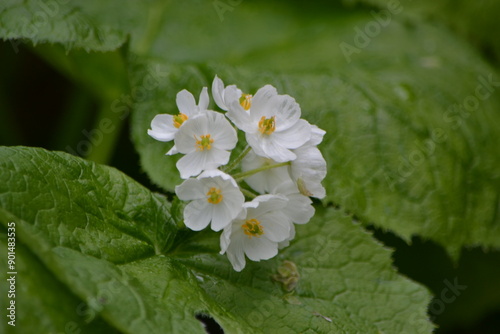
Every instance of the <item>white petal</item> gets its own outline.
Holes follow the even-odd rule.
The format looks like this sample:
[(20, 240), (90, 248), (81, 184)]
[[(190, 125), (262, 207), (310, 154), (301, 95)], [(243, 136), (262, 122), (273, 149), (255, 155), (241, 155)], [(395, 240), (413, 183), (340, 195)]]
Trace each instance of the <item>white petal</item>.
[(184, 222), (187, 227), (195, 231), (199, 231), (203, 229), (208, 226), (212, 217), (208, 214), (210, 209), (209, 204), (206, 200), (196, 200), (187, 204), (184, 210)]
[(324, 187), (321, 185), (321, 181), (326, 177), (326, 162), (318, 148), (314, 146), (305, 146), (293, 151), (297, 153), (297, 159), (291, 163), (291, 173), (294, 180), (301, 183), (300, 186), (307, 189), (311, 196), (322, 199), (326, 194)]
[(271, 241), (266, 238), (258, 237), (254, 237), (245, 242), (245, 253), (250, 260), (255, 261), (266, 260), (271, 258), (278, 254), (278, 250), (277, 243)]
[[(179, 129), (174, 139), (175, 146), (177, 151), (181, 153), (186, 154), (196, 151), (197, 148), (195, 134), (193, 134), (191, 123), (197, 119), (189, 119), (183, 123), (183, 125)], [(197, 138), (200, 138), (199, 135), (197, 135)]]
[(193, 178), (185, 180), (182, 184), (175, 186), (175, 192), (178, 198), (185, 201), (189, 200), (202, 199), (206, 198), (206, 192), (201, 181), (197, 179), (191, 179)]
[(199, 111), (203, 111), (207, 109), (208, 108), (209, 100), (208, 90), (207, 87), (203, 87), (202, 91), (201, 91), (199, 99), (198, 108)]
[(237, 92), (232, 91), (227, 92), (228, 99), (225, 100), (228, 106), (228, 111), (226, 115), (238, 128), (245, 132), (253, 131), (257, 129), (257, 123), (252, 122), (250, 116), (249, 112), (242, 107), (239, 101), (239, 97), (236, 97)]
[(300, 120), (295, 123), (295, 125), (283, 131), (276, 131), (271, 135), (273, 140), (279, 145), (285, 148), (290, 149), (296, 149), (302, 146), (310, 140), (311, 136), (311, 126), (306, 120)]
[(279, 242), (287, 239), (290, 235), (290, 227), (292, 223), (288, 217), (281, 211), (272, 211), (274, 212), (269, 212), (259, 217), (259, 219), (263, 227), (265, 237), (274, 242)]
[[(241, 231), (233, 231), (230, 236), (231, 240), (226, 250), (227, 256), (233, 267), (235, 271), (240, 271), (244, 268), (246, 263), (244, 253), (244, 244), (246, 237)], [(221, 234), (221, 247), (222, 243), (223, 236), (226, 231), (225, 229), (222, 236)]]
[(268, 118), (273, 116), (277, 114), (277, 104), (280, 100), (276, 100), (278, 96), (276, 88), (270, 85), (265, 85), (264, 87), (260, 88), (252, 98), (252, 104), (250, 110), (250, 114), (253, 121), (259, 121), (263, 115)]
[(193, 95), (188, 91), (184, 89), (177, 94), (176, 99), (176, 103), (180, 112), (188, 116), (188, 117), (192, 117), (196, 113), (197, 109), (195, 100)]
[[(281, 195), (259, 195), (249, 203), (245, 203), (248, 209), (248, 217), (257, 218), (266, 213), (271, 211), (280, 210), (286, 207), (288, 201), (287, 198)], [(252, 203), (257, 206), (251, 207), (247, 206)]]
[(227, 111), (228, 109), (224, 101), (223, 93), (224, 91), (224, 85), (223, 81), (219, 78), (216, 75), (213, 81), (212, 86), (212, 93), (214, 100), (218, 107), (222, 109), (223, 110)]
[(315, 209), (312, 205), (312, 201), (306, 196), (299, 193), (294, 194), (286, 196), (289, 200), (287, 207), (283, 211), (292, 222), (299, 224), (304, 224), (308, 222), (313, 217), (315, 213)]
[(177, 128), (173, 125), (173, 119), (172, 115), (164, 114), (157, 114), (153, 119), (151, 123), (151, 129), (148, 129), (148, 134), (155, 139), (160, 141), (164, 141), (164, 142), (173, 140), (176, 132), (177, 132)]
[(288, 200), (287, 206), (283, 209), (283, 213), (293, 222), (299, 224), (305, 224), (314, 216), (315, 210), (309, 197), (302, 195), (299, 191), (297, 184), (290, 180), (283, 183), (274, 188), (272, 191), (273, 194), (281, 194), (286, 196)]
[(276, 116), (276, 131), (282, 131), (287, 129), (295, 125), (298, 120), (300, 119), (301, 113), (300, 107), (293, 98), (287, 95), (280, 95), (278, 98), (275, 106), (276, 110), (275, 114)]
[[(264, 156), (272, 159), (278, 162), (284, 162), (291, 161), (296, 159), (296, 154), (284, 147), (282, 145), (271, 138), (271, 136), (263, 136), (259, 138), (258, 147), (264, 152)], [(255, 149), (250, 142), (254, 142), (253, 140), (249, 140), (247, 135), (247, 142)], [(255, 150), (257, 154), (259, 154), (259, 150)]]
[(291, 163), (291, 168), (292, 174), (295, 179), (301, 178), (308, 181), (312, 181), (315, 180), (319, 182), (326, 176), (327, 170), (326, 162), (318, 148), (314, 146), (307, 147), (302, 147), (293, 151), (297, 154), (297, 159)]
[(221, 150), (216, 147), (212, 147), (212, 149), (208, 151), (198, 152), (201, 153), (205, 153), (206, 157), (205, 163), (203, 167), (204, 171), (206, 169), (215, 169), (222, 165), (226, 165), (229, 161), (230, 157), (230, 152), (223, 150)]
[[(291, 178), (288, 171), (289, 169), (287, 165), (282, 167), (274, 168), (263, 171), (246, 178), (245, 181), (251, 188), (259, 193), (268, 193), (281, 184), (288, 181), (293, 185)], [(241, 167), (243, 172), (269, 165), (276, 164), (276, 162), (270, 159), (258, 156), (251, 150), (244, 159), (243, 159)]]
[(168, 155), (173, 155), (179, 153), (179, 151), (177, 149), (175, 145), (165, 154)]
[(219, 149), (228, 150), (232, 150), (236, 145), (238, 140), (236, 131), (225, 117), (221, 114), (217, 113), (213, 120), (209, 126), (212, 131), (212, 135), (214, 139), (213, 145)]
[(285, 240), (278, 243), (278, 249), (282, 249), (289, 246), (290, 245), (290, 241), (294, 239), (296, 233), (294, 224), (291, 224), (290, 227), (291, 227), (290, 232), (290, 237)]
[(315, 125), (311, 125), (311, 137), (307, 144), (306, 145), (316, 146), (320, 144), (321, 143), (326, 132)]
[(235, 218), (229, 210), (227, 210), (227, 205), (226, 207), (225, 203), (222, 202), (218, 204), (211, 204), (212, 208), (212, 220), (211, 227), (213, 231), (219, 231), (221, 230), (231, 223), (234, 218)]
[(221, 234), (220, 239), (220, 247), (221, 249), (220, 254), (224, 254), (227, 250), (229, 246), (231, 241), (232, 227), (233, 224), (228, 224), (230, 225), (226, 226)]
[(196, 176), (203, 170), (206, 163), (206, 155), (202, 152), (191, 152), (181, 158), (177, 161), (176, 166), (180, 173), (182, 179), (186, 179), (192, 176)]

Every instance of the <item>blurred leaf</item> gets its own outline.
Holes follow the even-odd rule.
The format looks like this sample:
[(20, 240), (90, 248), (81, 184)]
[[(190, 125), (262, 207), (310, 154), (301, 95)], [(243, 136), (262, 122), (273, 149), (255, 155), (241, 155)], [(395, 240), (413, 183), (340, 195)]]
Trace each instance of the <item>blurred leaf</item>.
[[(483, 51), (485, 55), (495, 60), (498, 65), (500, 62), (500, 40), (497, 36), (496, 32), (500, 30), (500, 21), (497, 19), (500, 12), (500, 2), (493, 0), (479, 0), (475, 1), (459, 0), (433, 0), (407, 1), (401, 0), (401, 5), (404, 10), (403, 15), (419, 19), (429, 19), (443, 22), (452, 28), (456, 33), (465, 37), (474, 45)], [(388, 2), (381, 0), (355, 0), (351, 2), (362, 2), (371, 4), (377, 6), (382, 10), (387, 9)]]
[[(61, 153), (54, 153), (32, 148), (1, 148), (0, 153), (0, 219), (4, 223), (15, 221), (18, 238), (37, 254), (50, 271), (113, 326), (125, 332), (204, 333), (202, 326), (195, 317), (196, 313), (208, 314), (215, 318), (227, 332), (277, 332), (395, 332), (416, 333), (431, 332), (432, 326), (425, 314), (430, 295), (425, 289), (400, 276), (391, 265), (391, 251), (385, 249), (349, 217), (335, 210), (322, 210), (311, 223), (298, 229), (301, 238), (282, 253), (279, 259), (249, 264), (243, 273), (235, 272), (225, 257), (218, 254), (218, 237), (209, 230), (205, 238), (184, 239), (172, 245), (170, 240), (174, 233), (167, 206), (154, 195), (114, 169), (98, 165)], [(301, 276), (293, 297), (285, 294), (280, 284), (270, 279), (284, 259), (294, 261)]]

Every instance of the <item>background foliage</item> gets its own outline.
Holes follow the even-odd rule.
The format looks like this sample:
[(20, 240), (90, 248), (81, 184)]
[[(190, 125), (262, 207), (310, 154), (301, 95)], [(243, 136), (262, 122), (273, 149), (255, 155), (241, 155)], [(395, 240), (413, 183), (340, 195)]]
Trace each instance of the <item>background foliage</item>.
[[(498, 19), (500, 8), (496, 1), (359, 1), (317, 2), (313, 5), (287, 1), (81, 1), (33, 0), (24, 2), (4, 1), (0, 6), (1, 93), (0, 143), (41, 147), (84, 157), (87, 161), (66, 154), (19, 147), (0, 150), (0, 216), (2, 223), (17, 222), (19, 271), (19, 326), (67, 333), (69, 324), (88, 332), (204, 332), (195, 314), (211, 316), (228, 332), (353, 332), (422, 333), (432, 331), (432, 320), (442, 333), (495, 332), (495, 317), (500, 311), (500, 253), (500, 151), (500, 95)], [(146, 131), (154, 114), (176, 112), (175, 94), (185, 88), (197, 95), (203, 86), (210, 86), (215, 74), (250, 93), (269, 82), (301, 104), (304, 118), (328, 131), (321, 149), (328, 163), (327, 198), (316, 204), (318, 213), (312, 222), (298, 230), (298, 239), (275, 260), (254, 264), (240, 275), (231, 271), (226, 259), (217, 254), (217, 238), (209, 232), (195, 236), (179, 228), (180, 216), (167, 200), (178, 181), (173, 160), (164, 156), (170, 145), (151, 140)], [(269, 277), (286, 258), (297, 263), (302, 278), (294, 296), (288, 296)], [(59, 313), (54, 301), (59, 300), (65, 311)], [(95, 163), (113, 165), (118, 171)], [(427, 288), (436, 296), (431, 302)], [(311, 262), (320, 251), (326, 254)]]

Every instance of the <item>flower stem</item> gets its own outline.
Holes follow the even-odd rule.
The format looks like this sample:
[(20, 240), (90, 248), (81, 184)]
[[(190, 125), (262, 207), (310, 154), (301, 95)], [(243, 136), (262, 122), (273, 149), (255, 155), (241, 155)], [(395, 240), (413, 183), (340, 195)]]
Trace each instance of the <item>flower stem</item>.
[(289, 161), (287, 162), (279, 163), (272, 165), (266, 165), (259, 168), (258, 168), (244, 172), (238, 173), (233, 175), (233, 177), (237, 182), (257, 173), (274, 168), (276, 168), (290, 165), (292, 163)]
[(240, 187), (240, 191), (247, 197), (251, 199), (253, 199), (257, 197), (257, 195), (250, 191), (246, 189)]
[(246, 147), (238, 157), (229, 165), (225, 168), (223, 168), (223, 172), (228, 173), (235, 169), (245, 156), (250, 152), (251, 148), (248, 144)]

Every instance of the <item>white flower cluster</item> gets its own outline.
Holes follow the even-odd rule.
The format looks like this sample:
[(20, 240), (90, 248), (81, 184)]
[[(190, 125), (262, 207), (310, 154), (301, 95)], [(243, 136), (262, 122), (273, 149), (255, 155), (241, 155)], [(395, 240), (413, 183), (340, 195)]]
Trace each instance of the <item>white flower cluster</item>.
[[(179, 199), (190, 202), (184, 207), (184, 223), (189, 228), (198, 232), (210, 225), (214, 231), (223, 230), (220, 238), (221, 254), (226, 253), (234, 269), (239, 272), (245, 267), (245, 255), (252, 261), (268, 260), (278, 254), (278, 249), (287, 246), (295, 234), (294, 224), (306, 224), (315, 213), (310, 197), (323, 198), (326, 194), (321, 182), (326, 175), (326, 162), (317, 147), (326, 132), (300, 118), (301, 109), (294, 99), (287, 95), (279, 95), (273, 86), (267, 85), (261, 88), (253, 95), (245, 94), (234, 85), (225, 87), (221, 79), (216, 76), (211, 87), (214, 101), (226, 114), (207, 109), (209, 100), (207, 88), (203, 88), (197, 105), (192, 94), (185, 90), (178, 93), (176, 101), (179, 111), (178, 115), (160, 114), (155, 116), (148, 131), (149, 135), (159, 141), (174, 141), (174, 145), (167, 155), (179, 153), (184, 155), (176, 165), (184, 182), (176, 187), (175, 191)], [(229, 164), (231, 152), (237, 145), (237, 132), (231, 123), (246, 134), (247, 148)], [(240, 172), (230, 175), (240, 164)], [(244, 179), (248, 187), (239, 186)], [(245, 203), (245, 197), (252, 200)]]

